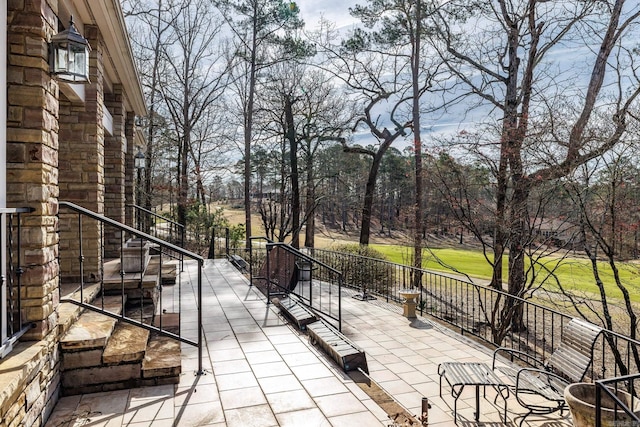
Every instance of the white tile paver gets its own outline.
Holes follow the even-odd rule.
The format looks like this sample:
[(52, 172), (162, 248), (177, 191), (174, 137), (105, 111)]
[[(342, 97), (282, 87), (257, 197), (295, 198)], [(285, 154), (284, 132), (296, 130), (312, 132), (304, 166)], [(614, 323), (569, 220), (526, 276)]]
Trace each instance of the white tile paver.
[[(311, 346), (306, 337), (284, 321), (273, 305), (266, 306), (266, 298), (226, 261), (207, 262), (203, 277), (204, 314), (204, 375), (194, 375), (197, 368), (197, 351), (183, 344), (183, 373), (178, 384), (61, 398), (46, 427), (84, 423), (90, 417), (92, 426), (162, 427), (167, 426), (261, 427), (280, 426), (287, 427), (314, 426), (325, 427), (390, 425), (391, 421), (383, 410), (317, 348)], [(426, 319), (408, 320), (402, 316), (402, 309), (381, 300), (361, 301), (349, 297), (349, 291), (343, 291), (343, 332), (365, 351), (371, 378), (389, 393), (413, 415), (419, 415), (422, 397), (427, 397), (432, 406), (429, 412), (429, 426), (453, 427), (453, 398), (446, 383), (439, 397), (437, 364), (446, 361), (491, 361), (491, 353), (479, 345)], [(501, 422), (502, 401), (493, 404), (494, 391), (488, 387), (487, 398), (481, 398), (481, 421), (497, 425), (517, 426), (524, 411), (511, 397), (508, 403), (508, 424)], [(475, 394), (473, 387), (466, 387), (458, 402), (459, 425), (474, 425)], [(558, 427), (570, 426), (570, 418), (554, 414), (545, 418), (531, 416), (523, 425), (536, 426), (548, 423)], [(184, 298), (195, 284), (195, 266), (186, 262), (182, 280)], [(182, 306), (192, 318), (196, 301), (188, 296)], [(175, 286), (165, 288), (167, 298), (178, 290)], [(192, 322), (183, 322), (183, 326), (193, 327)]]

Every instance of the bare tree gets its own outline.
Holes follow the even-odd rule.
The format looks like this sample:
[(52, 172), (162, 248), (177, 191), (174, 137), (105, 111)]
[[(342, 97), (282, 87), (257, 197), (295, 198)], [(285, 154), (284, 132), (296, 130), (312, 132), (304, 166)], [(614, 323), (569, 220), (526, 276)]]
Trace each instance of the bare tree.
[[(576, 207), (576, 220), (580, 229), (579, 239), (575, 242), (579, 249), (583, 250), (590, 262), (594, 288), (572, 289), (565, 286), (559, 286), (563, 299), (568, 299), (574, 309), (580, 316), (593, 322), (599, 322), (605, 328), (622, 333), (637, 340), (638, 328), (638, 317), (636, 304), (632, 300), (633, 288), (621, 274), (622, 270), (631, 270), (634, 274), (638, 274), (638, 269), (635, 263), (624, 262), (621, 251), (622, 245), (616, 243), (619, 238), (619, 230), (624, 229), (631, 224), (636, 228), (640, 222), (635, 209), (628, 209), (629, 205), (637, 206), (638, 194), (640, 190), (640, 170), (630, 160), (637, 151), (637, 141), (625, 141), (606, 156), (586, 164), (572, 175), (565, 185), (565, 189)], [(622, 375), (628, 372), (627, 362), (615, 352), (618, 367)], [(640, 355), (635, 354), (635, 364), (640, 367)], [(616, 346), (612, 342), (611, 349), (616, 351)]]
[[(453, 0), (444, 6), (433, 28), (438, 30), (440, 55), (459, 82), (458, 93), (471, 95), (490, 117), (501, 123), (497, 144), (485, 147), (485, 156), (496, 155), (496, 221), (493, 235), (494, 269), (492, 286), (502, 288), (502, 259), (508, 247), (509, 263), (508, 291), (513, 295), (524, 296), (527, 281), (525, 265), (527, 242), (530, 231), (530, 214), (528, 206), (532, 189), (545, 183), (561, 178), (581, 165), (604, 154), (618, 143), (625, 134), (630, 110), (640, 92), (634, 75), (635, 67), (630, 50), (634, 41), (627, 37), (631, 28), (637, 25), (640, 6), (623, 0), (575, 2), (568, 4), (538, 0), (495, 0), (488, 2), (465, 2)], [(562, 48), (581, 49), (580, 67), (561, 68), (552, 66), (551, 55)], [(631, 82), (623, 82), (618, 71), (631, 65)], [(605, 134), (599, 130), (603, 118), (612, 123)], [(591, 73), (577, 76), (576, 71), (584, 68), (585, 62)], [(519, 316), (514, 316), (514, 330), (518, 329)], [(583, 76), (584, 86), (575, 87)], [(609, 81), (604, 78), (613, 73)]]
[[(236, 85), (241, 95), (244, 163), (244, 191), (246, 238), (247, 248), (251, 235), (251, 151), (254, 121), (254, 105), (259, 74), (275, 63), (298, 57), (300, 44), (288, 31), (302, 27), (303, 21), (298, 18), (299, 11), (295, 3), (278, 0), (220, 0), (216, 2), (234, 34), (234, 46), (233, 55), (243, 70), (244, 77), (237, 81), (244, 85)], [(270, 49), (274, 46), (285, 47), (285, 51), (279, 50), (286, 55), (275, 57), (270, 54)]]
[[(178, 222), (186, 225), (186, 214), (188, 205), (189, 183), (189, 159), (198, 159), (193, 154), (195, 134), (198, 123), (211, 115), (211, 111), (222, 96), (227, 83), (229, 65), (219, 51), (216, 43), (221, 27), (212, 7), (210, 0), (201, 0), (193, 1), (185, 0), (180, 5), (180, 14), (171, 23), (173, 37), (171, 43), (165, 43), (162, 47), (166, 68), (162, 74), (163, 78), (160, 85), (163, 98), (176, 131), (178, 146)], [(201, 165), (194, 165), (194, 170), (199, 169)]]
[[(364, 127), (380, 142), (374, 149), (344, 144), (344, 151), (370, 156), (372, 160), (365, 192), (360, 237), (360, 244), (365, 245), (369, 244), (373, 201), (380, 163), (385, 153), (394, 141), (405, 136), (408, 129), (413, 131), (415, 178), (414, 231), (414, 264), (420, 267), (422, 263), (422, 144), (420, 130), (421, 98), (430, 88), (438, 67), (435, 63), (425, 61), (426, 57), (421, 43), (424, 36), (423, 23), (430, 12), (421, 1), (398, 1), (388, 2), (368, 2), (367, 6), (356, 6), (351, 13), (362, 20), (364, 25), (373, 29), (369, 31), (358, 28), (339, 46), (332, 45), (332, 29), (326, 22), (316, 40), (323, 46), (325, 55), (330, 59), (330, 66), (322, 67), (337, 77), (353, 95), (359, 97), (362, 107), (362, 114), (358, 117), (354, 131)], [(384, 120), (379, 110), (386, 111)]]

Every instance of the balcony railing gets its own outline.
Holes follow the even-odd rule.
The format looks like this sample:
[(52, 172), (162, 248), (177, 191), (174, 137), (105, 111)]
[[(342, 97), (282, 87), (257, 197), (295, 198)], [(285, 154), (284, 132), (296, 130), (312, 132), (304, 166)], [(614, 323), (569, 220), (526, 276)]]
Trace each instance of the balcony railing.
[(24, 272), (21, 262), (22, 246), (21, 242), (22, 234), (22, 215), (34, 211), (30, 208), (0, 208), (0, 360), (9, 354), (17, 340), (33, 326), (25, 321), (22, 305), (22, 276)]
[[(305, 253), (316, 262), (342, 273), (343, 287), (359, 291), (360, 297), (382, 298), (389, 302), (402, 302), (401, 291), (411, 287), (419, 291), (418, 308), (421, 315), (429, 315), (440, 320), (461, 333), (471, 335), (483, 341), (493, 348), (500, 346), (514, 349), (540, 360), (546, 360), (562, 339), (563, 327), (574, 317), (544, 305), (542, 301), (517, 297), (500, 290), (480, 285), (449, 275), (357, 255), (320, 249), (306, 249)], [(611, 383), (619, 384), (640, 378), (640, 341), (611, 330), (603, 329), (594, 346), (593, 361), (584, 379), (598, 382), (602, 389), (599, 393), (606, 392)], [(250, 260), (249, 270), (252, 283), (265, 279), (263, 266), (268, 258), (268, 249), (273, 243), (263, 238), (253, 238), (251, 247), (242, 255)], [(636, 384), (625, 383), (625, 387), (637, 398), (640, 390)], [(261, 240), (266, 243), (255, 244)]]
[[(564, 325), (573, 317), (569, 314), (560, 312), (535, 301), (516, 297), (500, 290), (476, 284), (451, 276), (372, 258), (320, 249), (310, 249), (309, 254), (315, 259), (342, 272), (344, 277), (344, 286), (387, 301), (401, 302), (400, 290), (413, 287), (415, 283), (420, 283), (419, 312), (423, 315), (427, 314), (448, 324), (462, 334), (472, 335), (484, 341), (491, 347), (500, 346), (512, 348), (529, 354), (544, 361), (559, 343)], [(640, 342), (617, 332), (605, 329), (596, 343), (594, 358), (589, 377), (593, 380), (640, 373)]]

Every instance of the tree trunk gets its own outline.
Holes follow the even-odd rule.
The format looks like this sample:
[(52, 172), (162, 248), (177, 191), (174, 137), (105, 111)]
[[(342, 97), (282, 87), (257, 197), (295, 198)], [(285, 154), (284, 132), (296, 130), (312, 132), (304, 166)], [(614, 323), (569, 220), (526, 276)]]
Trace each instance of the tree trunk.
[[(422, 199), (423, 185), (422, 175), (423, 171), (422, 160), (420, 112), (420, 97), (419, 80), (421, 37), (422, 37), (421, 28), (422, 4), (421, 0), (417, 0), (416, 5), (416, 25), (411, 62), (412, 76), (412, 93), (413, 97), (412, 114), (412, 119), (414, 139), (415, 173), (415, 214), (414, 221), (415, 225), (414, 236), (414, 266), (420, 270), (422, 267), (422, 231), (423, 203)], [(414, 282), (414, 286), (421, 286), (421, 275), (416, 275)]]
[(244, 113), (244, 194), (246, 239), (245, 244), (248, 249), (250, 246), (250, 238), (252, 234), (252, 224), (251, 215), (252, 211), (251, 200), (251, 153), (252, 131), (254, 102), (256, 78), (256, 67), (257, 31), (257, 15), (258, 11), (254, 9), (252, 36), (251, 44), (252, 42), (249, 82), (249, 90), (247, 102)]
[(383, 155), (386, 150), (379, 150), (373, 157), (371, 168), (370, 167), (368, 178), (366, 185), (362, 213), (360, 237), (360, 245), (368, 245), (370, 240), (370, 233), (372, 213), (372, 208), (378, 172), (383, 156)]
[(315, 247), (315, 207), (316, 209), (313, 163), (311, 155), (309, 155), (307, 159), (306, 195), (305, 210), (306, 221), (305, 222), (306, 226), (305, 231), (305, 247), (311, 248)]
[(292, 101), (290, 95), (285, 95), (285, 111), (286, 135), (289, 142), (290, 160), (291, 176), (292, 198), (291, 216), (292, 222), (291, 228), (292, 232), (292, 246), (299, 249), (300, 221), (300, 196), (299, 179), (297, 161), (297, 144), (294, 125), (294, 120), (292, 108)]

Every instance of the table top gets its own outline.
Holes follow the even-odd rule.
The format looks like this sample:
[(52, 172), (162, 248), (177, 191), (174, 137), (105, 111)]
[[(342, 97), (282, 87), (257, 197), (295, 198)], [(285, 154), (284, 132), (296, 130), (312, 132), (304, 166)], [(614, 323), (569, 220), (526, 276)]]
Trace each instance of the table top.
[(466, 362), (446, 362), (439, 364), (438, 369), (439, 375), (444, 376), (451, 385), (503, 385), (505, 384), (486, 363)]

